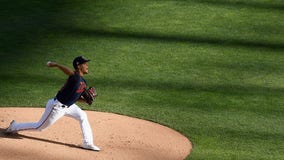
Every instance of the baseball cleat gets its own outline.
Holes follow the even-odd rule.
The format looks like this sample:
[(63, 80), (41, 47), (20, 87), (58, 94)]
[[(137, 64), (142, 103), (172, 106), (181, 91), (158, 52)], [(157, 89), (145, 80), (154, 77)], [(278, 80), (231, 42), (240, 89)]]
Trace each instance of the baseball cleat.
[(12, 127), (14, 124), (15, 123), (16, 123), (14, 119), (12, 122), (11, 120), (9, 127), (5, 130), (5, 134), (16, 134), (17, 132), (18, 131), (14, 131), (13, 132)]
[(95, 151), (100, 151), (100, 148), (92, 144), (85, 144), (85, 142), (82, 146), (82, 148)]

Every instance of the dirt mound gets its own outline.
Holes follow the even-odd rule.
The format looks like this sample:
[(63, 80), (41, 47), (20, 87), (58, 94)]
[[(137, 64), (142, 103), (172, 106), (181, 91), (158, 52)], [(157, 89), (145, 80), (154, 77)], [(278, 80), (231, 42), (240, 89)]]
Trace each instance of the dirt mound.
[(8, 126), (11, 120), (15, 120), (18, 122), (34, 122), (38, 121), (44, 111), (44, 108), (0, 108), (0, 159), (11, 160), (36, 160), (40, 159), (45, 160), (93, 160), (91, 159), (100, 160), (180, 160), (187, 158), (192, 148), (190, 141), (185, 137), (179, 133), (167, 127), (147, 121), (120, 115), (110, 113), (106, 113), (91, 111), (86, 111), (90, 123), (94, 134), (95, 144), (102, 149), (100, 152), (86, 150), (79, 148), (82, 142), (80, 126), (76, 120), (66, 117), (62, 118), (49, 128), (41, 132), (29, 131), (24, 131), (12, 136), (7, 136), (3, 134), (4, 129)]

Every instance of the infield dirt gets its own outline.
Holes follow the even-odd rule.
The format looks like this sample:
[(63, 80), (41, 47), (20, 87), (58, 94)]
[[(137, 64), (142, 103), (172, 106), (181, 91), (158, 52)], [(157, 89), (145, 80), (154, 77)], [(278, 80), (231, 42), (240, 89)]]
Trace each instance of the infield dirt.
[(45, 160), (84, 160), (88, 159), (103, 160), (181, 160), (186, 158), (189, 154), (192, 148), (190, 141), (187, 138), (176, 131), (167, 127), (151, 122), (135, 118), (109, 113), (90, 111), (86, 111), (90, 123), (94, 134), (94, 143), (103, 150), (99, 152), (86, 150), (79, 148), (82, 142), (80, 124), (75, 120), (68, 117), (64, 117), (59, 120), (53, 125), (47, 129), (41, 132), (33, 131), (24, 131), (17, 134), (8, 136), (3, 133), (5, 129), (9, 126), (10, 121), (15, 120), (18, 122), (34, 122), (38, 121), (44, 111), (44, 108), (0, 108), (0, 160), (36, 160), (40, 159)]

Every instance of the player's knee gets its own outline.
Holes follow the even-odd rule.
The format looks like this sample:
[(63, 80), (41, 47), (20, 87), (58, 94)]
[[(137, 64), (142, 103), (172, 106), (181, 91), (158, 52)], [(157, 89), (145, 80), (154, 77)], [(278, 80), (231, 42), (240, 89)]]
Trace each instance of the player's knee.
[(80, 115), (79, 120), (82, 121), (87, 120), (87, 114), (84, 112), (83, 111)]

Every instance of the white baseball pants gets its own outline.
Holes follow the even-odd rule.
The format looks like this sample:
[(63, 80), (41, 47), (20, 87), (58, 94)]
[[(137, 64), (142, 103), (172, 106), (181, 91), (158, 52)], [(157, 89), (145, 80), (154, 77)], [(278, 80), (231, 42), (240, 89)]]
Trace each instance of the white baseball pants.
[(92, 130), (89, 123), (87, 116), (87, 114), (79, 107), (75, 104), (74, 104), (67, 108), (68, 107), (61, 107), (64, 105), (57, 100), (51, 99), (47, 102), (46, 106), (45, 111), (39, 121), (34, 123), (14, 123), (12, 127), (12, 131), (34, 130), (40, 131), (44, 129), (45, 129), (53, 124), (60, 118), (64, 116), (72, 117), (80, 122), (80, 126), (82, 131), (83, 139), (83, 143), (88, 144), (93, 144), (93, 137)]

